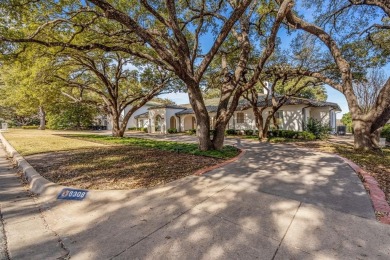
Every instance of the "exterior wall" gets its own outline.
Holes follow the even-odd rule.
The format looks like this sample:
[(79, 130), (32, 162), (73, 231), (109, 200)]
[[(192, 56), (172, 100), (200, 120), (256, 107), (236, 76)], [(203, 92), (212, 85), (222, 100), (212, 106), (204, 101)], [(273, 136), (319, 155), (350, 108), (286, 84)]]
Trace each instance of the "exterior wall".
[(138, 124), (137, 127), (140, 128), (148, 128), (149, 124), (149, 120), (150, 121), (148, 117), (142, 117), (134, 120), (138, 120)]
[[(255, 130), (256, 128), (256, 126), (254, 114), (252, 109), (248, 109), (248, 110), (239, 111), (235, 112), (232, 119), (231, 120), (233, 129), (240, 130)], [(244, 115), (244, 123), (238, 123), (237, 116), (238, 113), (243, 113)]]
[[(302, 122), (303, 118), (302, 111), (303, 105), (295, 105), (293, 106), (284, 106), (278, 110), (282, 112), (283, 118), (281, 129), (289, 130), (302, 131)], [(255, 118), (252, 108), (249, 109), (235, 112), (228, 124), (227, 129), (246, 130), (253, 130), (257, 129), (256, 124)], [(244, 113), (244, 123), (237, 123), (237, 113), (241, 113), (239, 112)], [(267, 107), (262, 114), (264, 119), (264, 123), (267, 116), (272, 109)]]
[(282, 106), (280, 110), (278, 111), (283, 111), (283, 120), (282, 129), (287, 130), (303, 131), (303, 117), (302, 110), (304, 107), (304, 105), (298, 105), (290, 106), (292, 105), (288, 106)]
[(183, 109), (166, 108), (166, 121), (167, 129), (175, 127), (171, 126), (170, 121), (171, 117), (174, 117), (175, 119), (176, 124), (176, 128), (179, 132), (180, 131), (180, 127), (179, 126), (180, 122), (179, 117), (175, 115), (177, 113), (183, 110)]
[[(176, 119), (176, 126), (179, 126), (179, 119), (174, 115), (178, 112), (183, 110), (184, 109), (168, 108), (160, 108), (156, 109), (149, 109), (149, 118), (150, 124), (148, 130), (149, 133), (159, 133), (166, 134), (168, 129), (171, 127), (170, 124), (170, 119), (173, 115)], [(156, 119), (159, 114), (162, 118), (163, 118), (160, 131), (156, 131), (156, 127), (157, 125)]]
[[(170, 121), (171, 117), (175, 117), (176, 129), (182, 132), (193, 128), (192, 120), (195, 116), (190, 114), (179, 116), (174, 115), (178, 112), (183, 110), (182, 109), (168, 108), (149, 109), (149, 106), (143, 106), (133, 114), (128, 123), (127, 127), (147, 127), (149, 133), (156, 133), (156, 118), (159, 114), (163, 119), (161, 124), (161, 128), (158, 133), (166, 134), (168, 129), (172, 127)], [(336, 130), (336, 113), (329, 107), (320, 108), (316, 107), (305, 107), (305, 105), (291, 105), (287, 106), (283, 106), (278, 110), (282, 112), (283, 119), (282, 122), (281, 129), (288, 130), (303, 131), (303, 125), (311, 117), (315, 119), (320, 120), (324, 123), (328, 123), (333, 130)], [(255, 118), (251, 108), (243, 111), (236, 111), (230, 120), (226, 129), (247, 130), (256, 130)], [(148, 111), (148, 118), (139, 118), (139, 121), (143, 119), (143, 125), (137, 124), (137, 119), (133, 118)], [(237, 113), (244, 113), (244, 123), (238, 123), (237, 121)], [(212, 130), (215, 120), (215, 113), (210, 113), (210, 125)], [(264, 120), (272, 108), (266, 108), (263, 112)], [(112, 129), (112, 123), (109, 117), (107, 127), (108, 131)], [(126, 113), (130, 108), (130, 107), (125, 110)]]
[[(149, 106), (142, 106), (142, 107), (135, 111), (131, 117), (130, 118), (127, 124), (127, 128), (138, 127), (137, 124), (137, 119), (135, 119), (136, 116), (144, 113), (148, 112), (148, 110)], [(124, 115), (132, 108), (130, 107), (126, 107), (123, 114)]]
[(312, 108), (311, 111), (311, 117), (317, 120), (319, 120), (324, 123), (327, 122), (329, 123), (329, 108), (327, 107), (325, 108)]
[(193, 128), (192, 121), (194, 119), (191, 119), (196, 117), (192, 114), (187, 114), (189, 115), (184, 115), (179, 118), (181, 118), (180, 122), (181, 120), (180, 130), (182, 131), (186, 131), (192, 129), (197, 127), (195, 125)]
[[(135, 118), (135, 116), (142, 114), (149, 111), (148, 110), (149, 106), (142, 106), (142, 107), (135, 111), (128, 121), (126, 129), (127, 128), (137, 127), (137, 121)], [(112, 130), (112, 126), (113, 126), (112, 122), (112, 118), (108, 116), (107, 123), (107, 130)], [(121, 117), (123, 118), (126, 113), (131, 109), (131, 106), (127, 106), (122, 113)]]
[[(164, 108), (160, 108), (162, 109), (150, 109), (149, 112), (149, 116), (150, 124), (148, 130), (149, 133), (166, 133), (167, 126), (166, 109)], [(156, 131), (157, 124), (156, 120), (157, 116), (159, 116), (163, 119), (162, 120), (160, 128), (160, 131)]]

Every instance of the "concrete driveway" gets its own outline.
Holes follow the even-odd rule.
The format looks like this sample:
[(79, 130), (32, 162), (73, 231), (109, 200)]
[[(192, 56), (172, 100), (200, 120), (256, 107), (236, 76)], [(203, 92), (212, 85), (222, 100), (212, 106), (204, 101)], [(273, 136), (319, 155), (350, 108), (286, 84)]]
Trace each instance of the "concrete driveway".
[[(286, 145), (261, 144), (248, 141), (238, 142), (229, 138), (227, 142), (241, 146), (246, 150), (246, 154), (238, 161), (201, 176), (191, 176), (158, 188), (148, 190), (91, 192), (85, 201), (58, 201), (53, 194), (44, 194), (33, 199), (24, 195), (16, 195), (12, 186), (1, 188), (1, 210), (4, 220), (9, 253), (12, 259), (53, 259), (59, 257), (77, 259), (345, 259), (390, 259), (390, 226), (377, 222), (368, 196), (359, 179), (349, 166), (335, 156)], [(2, 181), (12, 175), (12, 169), (1, 171)], [(168, 138), (159, 136), (150, 138)], [(5, 167), (4, 160), (0, 166)], [(22, 234), (25, 238), (21, 244)], [(183, 137), (191, 141), (191, 137)]]

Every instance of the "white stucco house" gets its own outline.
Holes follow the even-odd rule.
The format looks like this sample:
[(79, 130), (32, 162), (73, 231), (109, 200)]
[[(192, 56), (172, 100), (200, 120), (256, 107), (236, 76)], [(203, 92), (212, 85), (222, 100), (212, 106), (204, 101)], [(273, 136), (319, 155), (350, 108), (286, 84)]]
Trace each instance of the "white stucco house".
[[(179, 105), (164, 105), (154, 102), (149, 102), (133, 114), (128, 123), (128, 128), (146, 128), (149, 133), (159, 133), (166, 134), (169, 128), (175, 128), (179, 132), (184, 132), (188, 130), (196, 128), (196, 121), (194, 112), (189, 104)], [(336, 103), (328, 102), (324, 102), (301, 98), (290, 98), (279, 110), (276, 115), (279, 123), (279, 129), (301, 131), (309, 118), (313, 118), (328, 124), (335, 132), (336, 126), (336, 113), (341, 111), (340, 107)], [(241, 100), (233, 116), (230, 120), (227, 129), (244, 130), (256, 130), (255, 119), (252, 109), (246, 100)], [(210, 117), (211, 129), (214, 124), (217, 109), (218, 99), (205, 100)], [(264, 118), (271, 111), (270, 100), (266, 101), (265, 96), (259, 96), (258, 105), (260, 107), (268, 106), (263, 113)], [(111, 124), (109, 122), (106, 129), (112, 129)]]

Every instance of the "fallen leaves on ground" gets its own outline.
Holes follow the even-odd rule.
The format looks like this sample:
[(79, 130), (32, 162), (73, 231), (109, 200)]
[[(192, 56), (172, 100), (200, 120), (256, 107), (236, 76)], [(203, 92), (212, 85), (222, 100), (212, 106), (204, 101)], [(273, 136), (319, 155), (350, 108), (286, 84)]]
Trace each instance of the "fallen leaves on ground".
[(147, 188), (166, 183), (191, 175), (199, 169), (217, 164), (224, 160), (206, 157), (139, 147), (125, 146), (107, 146), (86, 149), (42, 154), (38, 154), (26, 157), (29, 163), (43, 176), (49, 180), (58, 184), (86, 189), (96, 189), (100, 190), (115, 189), (122, 189)]

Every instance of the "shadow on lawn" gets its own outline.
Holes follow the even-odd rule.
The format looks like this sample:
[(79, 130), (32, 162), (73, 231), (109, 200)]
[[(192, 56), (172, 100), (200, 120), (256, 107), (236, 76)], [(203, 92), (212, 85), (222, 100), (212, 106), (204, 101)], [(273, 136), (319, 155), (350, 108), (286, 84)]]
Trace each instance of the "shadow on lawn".
[(70, 186), (89, 189), (131, 189), (143, 187), (152, 187), (161, 184), (167, 183), (192, 174), (197, 170), (220, 162), (223, 160), (212, 158), (159, 150), (136, 147), (124, 146), (107, 146), (98, 148), (77, 150), (44, 154), (39, 154), (25, 157), (29, 163), (44, 177), (53, 182), (66, 186)]
[[(328, 257), (350, 257), (357, 252), (373, 258), (378, 257), (378, 253), (385, 257), (389, 238), (379, 245), (369, 239), (370, 234), (349, 229), (347, 222), (329, 235), (324, 228), (332, 228), (337, 220), (337, 214), (310, 208), (301, 203), (306, 203), (329, 208), (368, 218), (374, 217), (370, 202), (359, 180), (350, 168), (340, 160), (332, 156), (284, 145), (258, 144), (246, 144), (247, 152), (239, 161), (199, 177), (191, 177), (140, 193), (129, 193), (123, 199), (110, 197), (80, 202), (45, 201), (45, 197), (40, 198), (41, 202), (49, 208), (45, 212), (47, 222), (61, 237), (72, 258), (77, 259), (272, 259)], [(286, 233), (289, 228), (295, 230), (293, 239)], [(301, 210), (308, 213), (299, 214)]]

